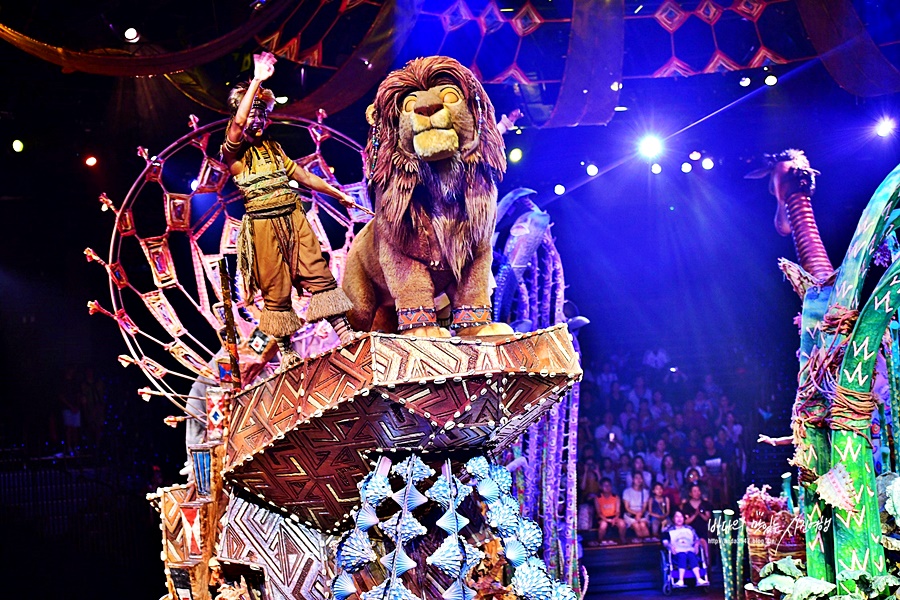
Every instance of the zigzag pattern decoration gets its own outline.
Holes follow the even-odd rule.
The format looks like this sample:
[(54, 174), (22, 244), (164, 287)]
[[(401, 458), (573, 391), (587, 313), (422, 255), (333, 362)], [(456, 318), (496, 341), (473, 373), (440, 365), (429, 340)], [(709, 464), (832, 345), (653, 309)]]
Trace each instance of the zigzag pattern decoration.
[(170, 487), (158, 489), (156, 493), (146, 495), (148, 499), (161, 516), (163, 555), (166, 563), (181, 563), (190, 561), (181, 509), (181, 504), (195, 500), (195, 488), (191, 485), (177, 485)]
[(320, 599), (329, 598), (323, 550), (331, 540), (265, 507), (254, 504), (237, 496), (232, 496), (227, 511), (226, 523), (218, 556), (219, 560), (234, 565), (254, 566), (262, 569), (266, 577), (267, 597), (271, 600), (292, 600), (296, 598)]
[(369, 454), (403, 449), (416, 451), (481, 450), (487, 442), (499, 453), (556, 403), (581, 376), (582, 371), (565, 324), (528, 334), (478, 339), (430, 339), (370, 333), (343, 347), (308, 359), (234, 398), (224, 474), (237, 485), (271, 505), (298, 517), (302, 523), (329, 533), (352, 527), (350, 515), (360, 504), (356, 483), (370, 471)]

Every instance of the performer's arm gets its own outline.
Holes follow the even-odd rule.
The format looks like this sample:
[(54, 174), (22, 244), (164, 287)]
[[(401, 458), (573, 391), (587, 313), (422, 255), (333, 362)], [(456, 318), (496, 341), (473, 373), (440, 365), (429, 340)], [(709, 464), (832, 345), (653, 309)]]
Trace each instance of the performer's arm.
[(272, 76), (276, 59), (273, 54), (265, 52), (254, 56), (254, 77), (250, 82), (248, 88), (239, 105), (226, 134), (226, 138), (234, 147), (241, 142), (251, 108), (262, 82)]
[(761, 434), (760, 433), (756, 443), (763, 443), (768, 444), (772, 446), (777, 446), (788, 445), (793, 442), (793, 438), (790, 436), (786, 436), (777, 438), (773, 438), (767, 435)]
[(356, 205), (351, 197), (318, 176), (297, 165), (284, 154), (286, 171), (289, 177), (309, 189), (315, 191), (326, 194), (336, 199), (342, 204), (346, 206), (355, 207)]

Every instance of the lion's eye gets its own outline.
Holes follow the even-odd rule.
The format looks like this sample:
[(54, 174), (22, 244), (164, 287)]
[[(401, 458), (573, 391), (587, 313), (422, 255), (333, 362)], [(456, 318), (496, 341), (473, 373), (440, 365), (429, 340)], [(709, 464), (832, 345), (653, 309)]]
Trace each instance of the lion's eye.
[(410, 95), (404, 100), (403, 105), (403, 112), (413, 112), (417, 99), (414, 95)]
[(443, 103), (448, 104), (452, 104), (458, 102), (460, 99), (460, 95), (455, 89), (451, 88), (447, 88), (441, 92), (441, 96)]

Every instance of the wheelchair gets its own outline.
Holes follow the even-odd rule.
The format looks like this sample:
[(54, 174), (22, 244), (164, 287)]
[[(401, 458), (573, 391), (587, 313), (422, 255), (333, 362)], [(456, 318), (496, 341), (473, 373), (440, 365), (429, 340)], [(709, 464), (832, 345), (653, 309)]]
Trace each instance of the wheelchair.
[[(673, 562), (673, 554), (671, 550), (663, 546), (660, 551), (660, 555), (662, 575), (662, 591), (667, 596), (672, 594), (673, 590), (680, 589), (687, 589), (692, 588), (696, 590), (701, 590), (706, 593), (710, 585), (698, 586), (697, 587), (694, 574), (691, 569), (686, 570), (684, 578), (685, 588), (679, 588), (674, 585), (678, 580), (678, 574)], [(699, 551), (698, 558), (700, 573), (708, 582), (709, 578), (708, 559), (704, 548), (701, 544)], [(693, 585), (689, 585), (689, 581), (693, 581)]]

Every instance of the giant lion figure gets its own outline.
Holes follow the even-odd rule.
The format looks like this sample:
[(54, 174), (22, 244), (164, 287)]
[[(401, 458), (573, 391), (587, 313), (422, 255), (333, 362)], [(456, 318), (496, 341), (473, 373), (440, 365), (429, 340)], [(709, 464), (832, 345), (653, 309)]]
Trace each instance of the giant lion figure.
[(374, 103), (366, 109), (371, 132), (367, 145), (369, 192), (375, 203), (375, 216), (356, 237), (348, 258), (342, 286), (354, 305), (348, 317), (356, 330), (398, 331), (422, 336), (447, 337), (451, 333), (440, 326), (436, 297), (449, 300), (451, 326), (462, 335), (492, 335), (513, 333), (507, 324), (491, 322), (490, 289), (493, 235), (496, 215), (497, 184), (506, 170), (505, 147), (495, 120), (494, 109), (483, 88), (471, 71), (450, 57), (436, 56), (416, 59), (388, 75), (378, 88)]

